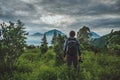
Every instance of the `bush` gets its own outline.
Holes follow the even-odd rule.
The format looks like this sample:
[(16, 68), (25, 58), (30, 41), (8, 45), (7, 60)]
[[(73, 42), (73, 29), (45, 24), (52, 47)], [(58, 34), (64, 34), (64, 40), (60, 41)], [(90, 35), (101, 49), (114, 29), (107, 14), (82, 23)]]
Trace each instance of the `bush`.
[[(39, 55), (39, 50), (37, 49), (33, 49), (31, 50), (26, 50), (25, 53), (22, 54), (17, 61), (16, 65), (15, 63), (16, 68), (13, 72), (12, 70), (12, 74), (10, 73), (5, 73), (5, 75), (0, 77), (1, 80), (120, 80), (119, 73), (120, 75), (120, 67), (119, 69), (120, 64), (120, 60), (119, 56), (110, 54), (106, 54), (102, 53), (95, 54), (91, 51), (83, 51), (81, 52), (85, 55), (84, 56), (83, 60), (84, 59), (83, 63), (79, 63), (80, 67), (80, 71), (78, 73), (75, 69), (74, 71), (73, 65), (70, 71), (68, 69), (66, 63), (61, 64), (63, 65), (55, 66), (55, 59), (56, 55), (54, 51), (51, 49), (50, 49), (45, 53), (40, 56)], [(36, 53), (32, 53), (33, 51), (37, 51)], [(32, 59), (34, 61), (31, 61), (31, 57)]]
[(46, 52), (46, 53), (42, 55), (42, 60), (47, 62), (51, 60), (54, 60), (55, 58), (55, 51), (54, 53), (52, 49), (51, 49)]
[(41, 66), (39, 72), (39, 74), (37, 80), (57, 80), (57, 74), (55, 68), (51, 67), (43, 66)]
[(28, 73), (32, 72), (33, 68), (32, 70), (33, 66), (30, 61), (25, 59), (20, 59), (22, 60), (19, 59), (16, 64), (17, 71), (23, 73)]
[(24, 51), (24, 47), (26, 46), (25, 42), (26, 36), (28, 33), (27, 34), (25, 30), (24, 32), (24, 27), (23, 27), (24, 25), (19, 19), (16, 24), (16, 26), (14, 23), (10, 22), (9, 21), (9, 25), (4, 24), (6, 23), (1, 24), (2, 30), (1, 28), (0, 35), (1, 39), (0, 40), (0, 52), (1, 50), (0, 55), (0, 62), (1, 60), (2, 64), (0, 64), (1, 65), (3, 66), (1, 68), (3, 72), (12, 71), (12, 69), (14, 66), (14, 64), (19, 57), (23, 52)]

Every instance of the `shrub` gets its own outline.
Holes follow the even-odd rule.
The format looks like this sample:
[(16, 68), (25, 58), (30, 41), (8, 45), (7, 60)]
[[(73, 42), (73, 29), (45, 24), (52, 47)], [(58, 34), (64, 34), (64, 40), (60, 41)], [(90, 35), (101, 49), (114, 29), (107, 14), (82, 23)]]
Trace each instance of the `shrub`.
[(37, 80), (57, 80), (57, 76), (55, 68), (46, 66), (41, 66), (39, 72), (39, 74)]

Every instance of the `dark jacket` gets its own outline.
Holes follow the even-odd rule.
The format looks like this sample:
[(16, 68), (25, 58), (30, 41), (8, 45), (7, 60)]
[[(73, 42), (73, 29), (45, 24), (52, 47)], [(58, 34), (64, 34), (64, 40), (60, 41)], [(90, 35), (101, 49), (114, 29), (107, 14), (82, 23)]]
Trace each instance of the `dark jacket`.
[(75, 38), (74, 37), (70, 37), (67, 39), (65, 41), (63, 50), (64, 52), (64, 57), (65, 57), (67, 53), (67, 49), (68, 41), (70, 39), (75, 39), (77, 41), (78, 47), (78, 52), (79, 56), (81, 56), (80, 47), (79, 41)]

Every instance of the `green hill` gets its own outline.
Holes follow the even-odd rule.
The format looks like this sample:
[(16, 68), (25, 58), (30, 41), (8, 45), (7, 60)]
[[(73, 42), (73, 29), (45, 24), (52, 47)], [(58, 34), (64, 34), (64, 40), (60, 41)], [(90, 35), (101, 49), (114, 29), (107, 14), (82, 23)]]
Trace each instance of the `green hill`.
[(101, 48), (105, 48), (106, 47), (107, 39), (107, 37), (110, 35), (106, 35), (99, 38), (96, 38), (90, 41), (90, 44), (96, 47)]

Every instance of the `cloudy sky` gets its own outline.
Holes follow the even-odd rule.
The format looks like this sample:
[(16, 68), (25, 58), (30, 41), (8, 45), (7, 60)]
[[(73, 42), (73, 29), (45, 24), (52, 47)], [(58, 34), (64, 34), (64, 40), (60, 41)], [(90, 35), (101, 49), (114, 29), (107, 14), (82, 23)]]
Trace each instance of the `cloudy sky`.
[(65, 33), (67, 33), (71, 30), (73, 30), (77, 31), (83, 26), (87, 26), (93, 31), (101, 35), (103, 35), (110, 32), (112, 28), (113, 29), (116, 30), (120, 30), (120, 0), (0, 0), (0, 22), (1, 24), (4, 20), (6, 22), (11, 21), (15, 22), (16, 21), (19, 19), (25, 23), (26, 30), (30, 32), (31, 33), (36, 32), (40, 32), (42, 33), (52, 29), (56, 29), (61, 30)]

